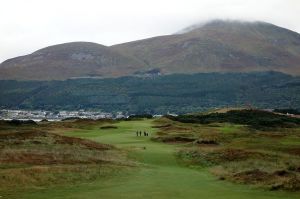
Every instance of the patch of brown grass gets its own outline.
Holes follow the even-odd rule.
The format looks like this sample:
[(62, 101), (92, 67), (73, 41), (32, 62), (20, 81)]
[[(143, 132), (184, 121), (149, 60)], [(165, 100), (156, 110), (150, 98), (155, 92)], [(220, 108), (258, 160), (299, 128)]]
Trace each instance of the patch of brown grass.
[(105, 144), (101, 144), (97, 142), (95, 142), (88, 140), (79, 138), (63, 136), (61, 135), (53, 134), (52, 136), (56, 137), (55, 138), (55, 144), (62, 144), (75, 145), (79, 145), (88, 149), (95, 150), (108, 150), (113, 148), (113, 146)]
[(92, 181), (98, 178), (104, 178), (109, 176), (113, 173), (124, 172), (129, 169), (128, 167), (119, 165), (113, 165), (109, 166), (101, 165), (79, 165), (55, 165), (47, 166), (49, 165), (27, 167), (25, 168), (16, 168), (4, 169), (0, 170), (0, 183), (1, 185), (0, 190), (7, 191), (15, 189), (24, 189), (32, 187), (51, 186), (61, 185), (68, 184), (73, 184)]
[(121, 168), (130, 168), (136, 164), (128, 160), (125, 152), (112, 146), (79, 138), (69, 137), (47, 132), (45, 129), (57, 128), (57, 124), (46, 124), (43, 126), (24, 128), (22, 127), (0, 130), (0, 179), (1, 189), (6, 190), (15, 187), (23, 187), (50, 185), (55, 185), (63, 183), (74, 183), (93, 179), (107, 175), (111, 172), (116, 172), (113, 168), (118, 168), (118, 172)]
[(254, 170), (249, 170), (236, 173), (230, 176), (229, 177), (231, 181), (247, 184), (260, 184), (260, 185), (268, 188), (271, 190), (278, 190), (280, 189), (285, 190), (296, 191), (300, 190), (300, 176), (296, 175), (295, 173), (284, 170), (280, 170), (273, 172), (268, 172), (257, 169), (252, 169)]
[(153, 141), (157, 141), (167, 143), (191, 143), (195, 141), (197, 139), (195, 138), (188, 137), (176, 136), (160, 136), (151, 138)]
[(286, 152), (293, 155), (300, 156), (300, 147), (294, 147), (292, 148), (286, 149), (285, 152)]

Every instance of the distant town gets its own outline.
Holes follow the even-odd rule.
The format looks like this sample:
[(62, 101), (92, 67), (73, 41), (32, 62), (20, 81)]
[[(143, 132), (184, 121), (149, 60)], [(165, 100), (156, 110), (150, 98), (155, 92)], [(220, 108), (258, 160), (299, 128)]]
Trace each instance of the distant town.
[[(62, 111), (55, 111), (33, 110), (15, 110), (4, 109), (0, 110), (0, 120), (30, 120), (39, 121), (43, 120), (54, 121), (58, 121), (63, 120), (69, 118), (93, 119), (95, 120), (100, 119), (117, 119), (128, 118), (130, 115), (126, 113), (122, 112), (111, 113), (96, 111), (88, 111), (84, 110), (72, 111), (60, 110)], [(163, 115), (161, 115), (153, 115), (153, 117), (159, 117)], [(169, 114), (172, 115), (177, 115), (175, 114)]]
[[(130, 116), (134, 116), (134, 114), (129, 114), (126, 112), (122, 112), (122, 111), (111, 113), (98, 111), (78, 110), (69, 111), (65, 110), (56, 111), (34, 110), (18, 110), (4, 109), (0, 109), (0, 120), (27, 120), (40, 121), (44, 120), (53, 121), (60, 121), (66, 119), (74, 118), (87, 119), (91, 119), (95, 120), (100, 119), (118, 119), (129, 118)], [(278, 114), (285, 115), (291, 117), (295, 117), (300, 118), (300, 114), (297, 110), (291, 109), (261, 109), (264, 111), (270, 112), (274, 112)], [(217, 109), (216, 107), (215, 112), (223, 112), (227, 108), (221, 109)], [(150, 117), (159, 117), (164, 116), (159, 114), (155, 114)], [(168, 112), (167, 115), (177, 116), (177, 114)], [(229, 108), (232, 110), (239, 110), (234, 108)]]
[(118, 112), (114, 114), (110, 113), (101, 112), (93, 111), (77, 110), (79, 111), (57, 111), (51, 112), (53, 111), (35, 110), (12, 110), (2, 109), (4, 110), (0, 110), (0, 119), (3, 120), (10, 120), (14, 119), (19, 120), (30, 120), (39, 121), (43, 120), (56, 121), (62, 120), (68, 118), (72, 118), (93, 119), (102, 119), (107, 118), (112, 119), (125, 118), (129, 116), (125, 114), (122, 112)]

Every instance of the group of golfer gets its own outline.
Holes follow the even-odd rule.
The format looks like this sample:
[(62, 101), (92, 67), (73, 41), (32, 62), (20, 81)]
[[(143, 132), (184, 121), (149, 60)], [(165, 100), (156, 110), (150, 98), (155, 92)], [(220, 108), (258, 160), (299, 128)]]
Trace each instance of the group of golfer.
[(149, 136), (149, 133), (145, 131), (142, 133), (142, 131), (136, 131), (136, 136), (140, 136), (144, 135), (145, 136)]

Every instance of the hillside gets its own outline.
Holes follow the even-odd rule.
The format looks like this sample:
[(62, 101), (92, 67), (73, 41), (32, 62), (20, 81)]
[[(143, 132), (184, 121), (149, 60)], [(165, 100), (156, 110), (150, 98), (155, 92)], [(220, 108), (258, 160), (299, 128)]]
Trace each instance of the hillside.
[(7, 60), (0, 65), (0, 79), (10, 79), (33, 80), (54, 80), (52, 79), (60, 80), (75, 77), (98, 76), (110, 77), (126, 75), (132, 74), (135, 71), (143, 64), (131, 57), (123, 55), (105, 46), (99, 44), (86, 42), (72, 42), (74, 43), (69, 43), (52, 46), (39, 50), (29, 55), (19, 57)]
[(207, 72), (238, 72), (261, 71), (271, 70), (284, 72), (291, 74), (300, 74), (300, 34), (278, 27), (274, 25), (262, 22), (220, 21), (216, 20), (201, 26), (195, 26), (187, 28), (178, 34), (166, 36), (157, 37), (113, 46), (113, 48), (121, 52), (126, 52), (141, 59), (150, 67), (160, 68), (163, 73), (184, 73)]
[(63, 81), (0, 81), (0, 107), (12, 109), (43, 109), (54, 110), (67, 109), (72, 110), (83, 109), (95, 109), (110, 112), (123, 111), (131, 113), (151, 113), (155, 114), (159, 113), (164, 114), (168, 112), (183, 113), (199, 111), (209, 109), (216, 107), (232, 107), (250, 105), (261, 108), (300, 108), (300, 78), (280, 73), (270, 72), (254, 73), (228, 73), (226, 74), (214, 73), (192, 74), (194, 75), (180, 74), (168, 75), (151, 78), (126, 77), (106, 79), (78, 79)]
[(148, 73), (152, 71), (156, 71), (163, 74), (186, 73), (213, 72), (238, 72), (261, 71), (277, 71), (300, 76), (300, 34), (274, 25), (262, 22), (251, 22), (225, 21), (217, 20), (201, 25), (196, 25), (185, 29), (176, 34), (151, 38), (117, 45), (109, 47), (98, 44), (86, 42), (78, 42), (56, 45), (45, 48), (28, 55), (10, 59), (0, 64), (0, 79), (31, 80), (62, 80), (66, 79), (90, 76), (97, 77), (116, 77)]

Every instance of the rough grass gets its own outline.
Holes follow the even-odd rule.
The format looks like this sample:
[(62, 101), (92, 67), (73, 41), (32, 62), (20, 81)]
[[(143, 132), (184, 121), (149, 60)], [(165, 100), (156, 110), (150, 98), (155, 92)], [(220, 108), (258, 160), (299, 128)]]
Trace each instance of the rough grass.
[(8, 191), (17, 188), (27, 188), (35, 186), (41, 187), (46, 186), (58, 185), (90, 181), (99, 177), (103, 177), (134, 165), (134, 163), (127, 160), (127, 156), (125, 152), (110, 145), (80, 138), (70, 137), (52, 133), (45, 131), (52, 128), (56, 130), (60, 127), (65, 127), (66, 123), (75, 129), (79, 128), (78, 123), (86, 129), (83, 123), (87, 122), (86, 125), (102, 125), (102, 122), (93, 121), (76, 121), (72, 125), (70, 121), (67, 122), (42, 124), (31, 126), (30, 125), (14, 127), (8, 123), (2, 122), (0, 133), (0, 190)]
[[(64, 131), (64, 135), (73, 136), (108, 144), (112, 144), (124, 151), (128, 152), (130, 158), (139, 163), (136, 167), (129, 169), (127, 173), (122, 169), (115, 168), (112, 172), (108, 170), (106, 175), (87, 181), (89, 183), (79, 183), (75, 185), (67, 186), (48, 186), (41, 189), (39, 187), (24, 191), (17, 191), (13, 190), (10, 194), (2, 194), (3, 198), (44, 199), (72, 199), (77, 198), (84, 199), (101, 198), (120, 199), (118, 198), (131, 199), (149, 198), (162, 199), (171, 198), (178, 199), (185, 198), (189, 199), (202, 198), (225, 199), (223, 198), (238, 199), (242, 198), (245, 199), (255, 198), (260, 199), (279, 199), (283, 198), (298, 199), (299, 194), (297, 193), (279, 191), (277, 192), (266, 191), (261, 189), (255, 189), (251, 186), (240, 185), (231, 183), (227, 181), (220, 181), (209, 173), (208, 169), (199, 169), (183, 166), (181, 161), (176, 158), (175, 153), (178, 149), (183, 149), (183, 147), (196, 147), (193, 143), (168, 144), (159, 142), (153, 142), (150, 137), (138, 136), (134, 133), (138, 130), (147, 131), (152, 136), (156, 136), (155, 132), (158, 130), (150, 127), (165, 124), (153, 124), (151, 120), (140, 120), (138, 121), (121, 121), (114, 124), (118, 129), (100, 129), (100, 124), (90, 128), (74, 129), (71, 131)], [(199, 146), (214, 149), (217, 146), (203, 145)], [(192, 126), (193, 129), (202, 129), (196, 126)], [(218, 131), (214, 128), (213, 132), (217, 135)], [(202, 133), (209, 133), (205, 131), (201, 130)], [(166, 131), (164, 135), (169, 134)], [(79, 174), (75, 173), (76, 177)]]
[(184, 145), (177, 151), (177, 156), (186, 166), (194, 165), (204, 168), (209, 168), (213, 174), (217, 175), (219, 179), (244, 184), (249, 184), (273, 190), (281, 189), (291, 191), (300, 191), (300, 137), (299, 128), (280, 128), (265, 130), (252, 129), (242, 125), (236, 125), (227, 123), (197, 124), (176, 122), (163, 118), (155, 123), (159, 132), (153, 140), (169, 143), (173, 143), (176, 140), (180, 140)]

